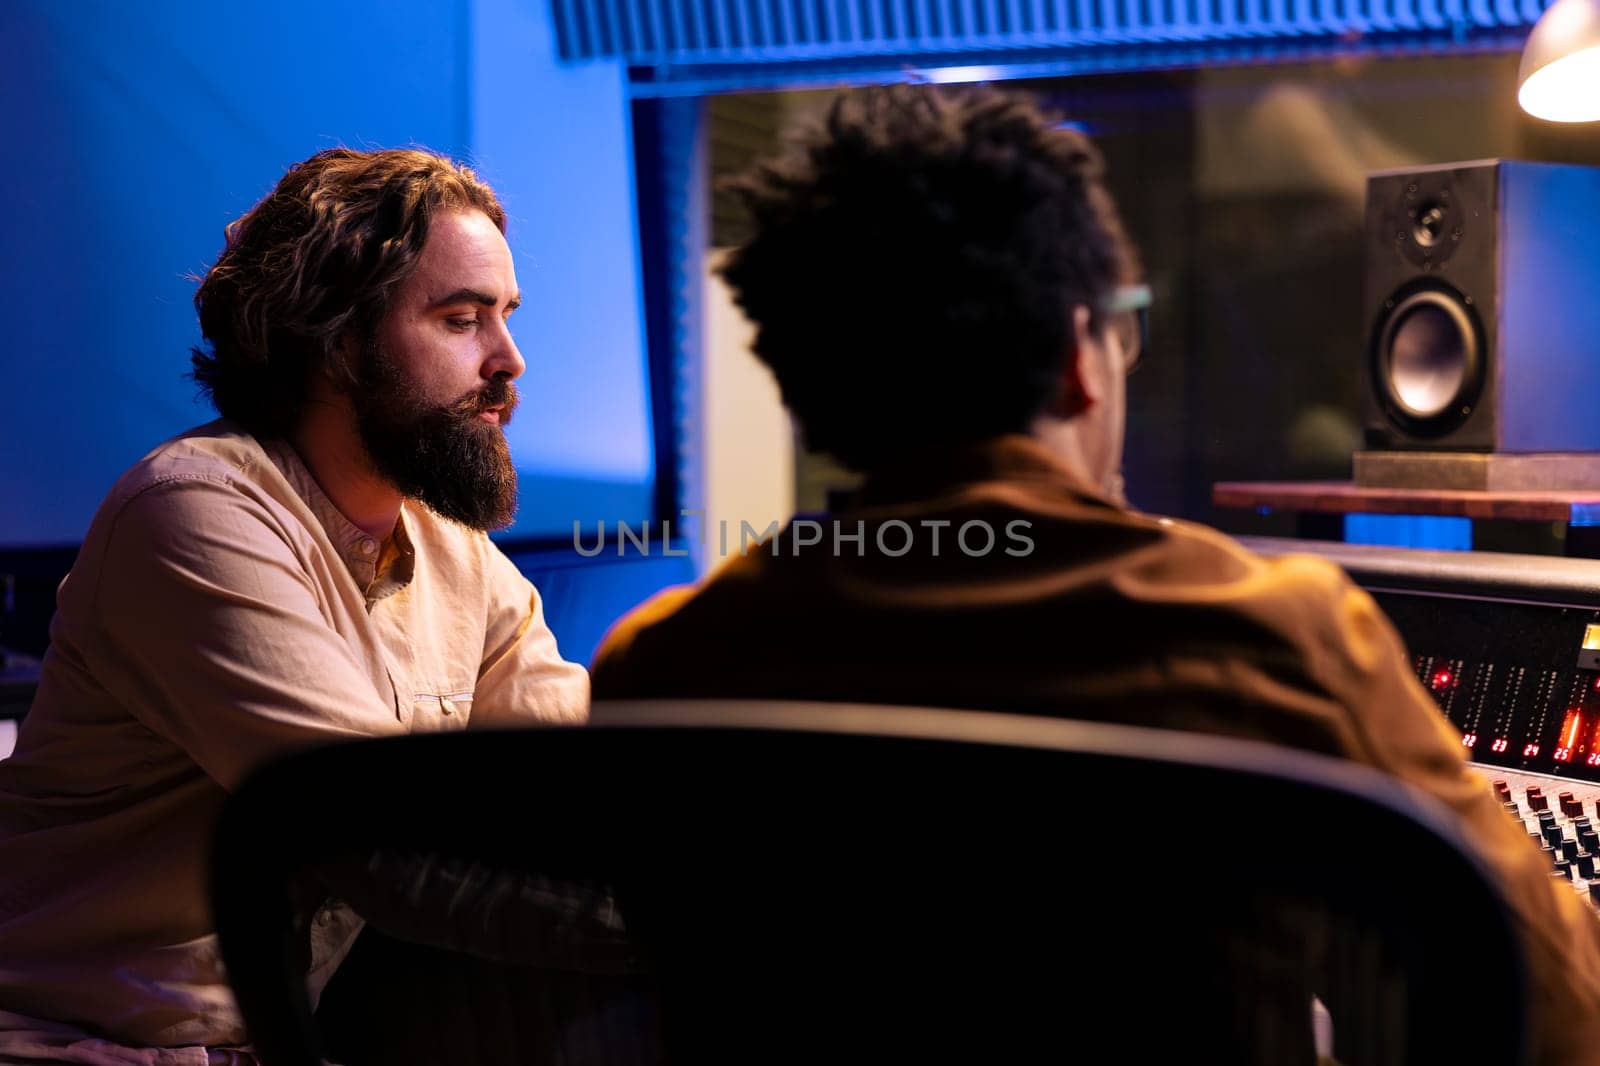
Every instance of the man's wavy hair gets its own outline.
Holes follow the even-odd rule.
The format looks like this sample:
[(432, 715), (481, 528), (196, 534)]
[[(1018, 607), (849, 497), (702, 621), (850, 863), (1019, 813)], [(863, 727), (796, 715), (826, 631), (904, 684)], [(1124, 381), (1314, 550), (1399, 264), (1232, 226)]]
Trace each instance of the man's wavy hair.
[(1025, 429), (1055, 391), (1073, 342), (1072, 309), (1085, 304), (1099, 323), (1098, 308), (1113, 287), (1136, 278), (1138, 265), (1102, 180), (1101, 159), (1088, 140), (1024, 98), (987, 88), (950, 91), (923, 85), (896, 85), (842, 96), (820, 124), (802, 132), (785, 153), (726, 183), (753, 215), (755, 234), (732, 252), (719, 271), (757, 330), (753, 351), (771, 370), (809, 445), (859, 470), (929, 443), (968, 441)]
[(397, 286), (414, 271), (436, 212), (455, 209), (479, 209), (504, 232), (506, 217), (493, 191), (468, 168), (443, 156), (419, 149), (360, 151), (340, 148), (322, 151), (291, 168), (270, 194), (225, 229), (225, 249), (202, 280), (195, 297), (201, 330), (211, 349), (193, 348), (193, 378), (218, 411), (258, 436), (282, 435), (297, 422), (314, 369), (325, 368), (339, 385), (353, 388), (360, 367), (348, 365), (343, 337), (368, 338), (381, 319)]

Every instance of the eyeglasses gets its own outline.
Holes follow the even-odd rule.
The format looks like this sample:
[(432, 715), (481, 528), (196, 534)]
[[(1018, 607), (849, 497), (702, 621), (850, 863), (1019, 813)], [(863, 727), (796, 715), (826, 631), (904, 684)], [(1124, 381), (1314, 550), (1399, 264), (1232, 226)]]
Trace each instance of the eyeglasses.
[(1137, 368), (1148, 343), (1148, 310), (1152, 302), (1152, 292), (1148, 285), (1141, 284), (1115, 287), (1102, 304), (1100, 309), (1106, 317), (1107, 326), (1117, 338), (1123, 357), (1124, 372), (1130, 374)]

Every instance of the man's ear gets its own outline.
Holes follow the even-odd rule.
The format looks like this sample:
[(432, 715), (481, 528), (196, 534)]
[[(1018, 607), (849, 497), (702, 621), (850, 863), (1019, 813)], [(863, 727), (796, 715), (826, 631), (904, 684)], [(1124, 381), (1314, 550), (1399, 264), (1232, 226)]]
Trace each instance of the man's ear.
[(1046, 408), (1047, 413), (1065, 419), (1074, 418), (1088, 411), (1104, 398), (1104, 382), (1093, 359), (1099, 342), (1093, 333), (1090, 312), (1086, 306), (1078, 305), (1073, 308), (1073, 346), (1063, 363), (1055, 397)]
[(353, 331), (345, 331), (334, 343), (330, 356), (319, 369), (338, 393), (353, 390), (357, 385), (364, 344)]

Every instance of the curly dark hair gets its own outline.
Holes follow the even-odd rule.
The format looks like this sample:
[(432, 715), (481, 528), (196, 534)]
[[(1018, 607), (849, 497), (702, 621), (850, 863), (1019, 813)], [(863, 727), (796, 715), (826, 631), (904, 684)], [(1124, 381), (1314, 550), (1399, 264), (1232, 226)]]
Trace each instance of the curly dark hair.
[(739, 305), (757, 327), (754, 352), (771, 369), (809, 444), (859, 471), (927, 443), (974, 440), (1024, 429), (1052, 395), (1072, 343), (1072, 308), (1084, 304), (1094, 313), (1112, 287), (1135, 279), (1139, 267), (1102, 180), (1101, 158), (1086, 137), (1040, 111), (1030, 99), (986, 87), (949, 91), (925, 85), (895, 85), (843, 95), (820, 124), (804, 131), (779, 158), (759, 164), (726, 184), (752, 213), (755, 232), (720, 267)]
[(358, 368), (346, 365), (342, 337), (367, 338), (380, 320), (396, 287), (414, 270), (436, 211), (456, 209), (479, 209), (504, 232), (505, 214), (492, 190), (461, 163), (420, 148), (362, 151), (339, 148), (322, 151), (291, 167), (273, 191), (225, 229), (225, 249), (201, 281), (195, 299), (201, 330), (211, 349), (193, 348), (193, 378), (218, 411), (257, 435), (279, 435), (291, 429), (300, 414), (313, 368), (325, 367), (341, 385), (354, 387)]

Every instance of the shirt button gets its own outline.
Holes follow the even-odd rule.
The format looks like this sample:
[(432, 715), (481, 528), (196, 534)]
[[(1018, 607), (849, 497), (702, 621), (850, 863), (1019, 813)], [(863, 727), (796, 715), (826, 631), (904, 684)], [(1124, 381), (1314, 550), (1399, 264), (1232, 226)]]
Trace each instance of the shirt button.
[(358, 545), (360, 553), (365, 556), (372, 556), (377, 551), (377, 545), (376, 541), (370, 538), (363, 538)]

